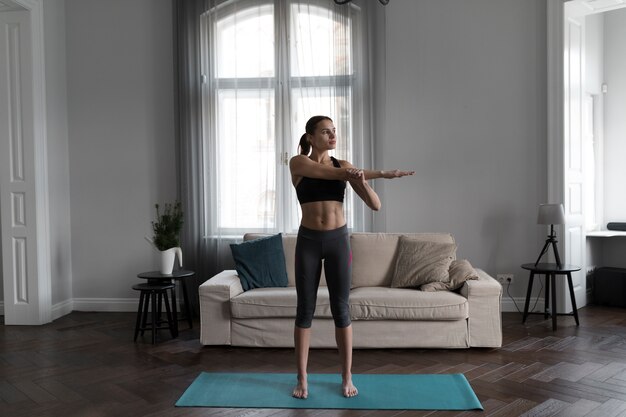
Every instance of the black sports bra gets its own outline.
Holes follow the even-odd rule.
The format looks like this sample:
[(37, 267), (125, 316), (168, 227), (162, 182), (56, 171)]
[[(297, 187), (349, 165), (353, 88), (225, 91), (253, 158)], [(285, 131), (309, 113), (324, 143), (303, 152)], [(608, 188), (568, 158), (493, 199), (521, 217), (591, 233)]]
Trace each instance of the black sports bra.
[[(338, 201), (343, 203), (346, 185), (345, 181), (337, 180), (331, 180), (303, 177), (296, 187), (296, 193), (300, 204), (321, 201)], [(333, 157), (331, 157), (332, 162), (334, 167), (339, 168), (341, 167), (338, 161)]]

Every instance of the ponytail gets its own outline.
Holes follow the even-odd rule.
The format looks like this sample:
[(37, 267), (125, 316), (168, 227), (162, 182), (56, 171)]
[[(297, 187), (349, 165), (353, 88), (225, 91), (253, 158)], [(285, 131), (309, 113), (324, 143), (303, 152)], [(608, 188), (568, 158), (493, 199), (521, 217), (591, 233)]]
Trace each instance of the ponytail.
[(299, 143), (300, 154), (302, 155), (306, 155), (308, 156), (311, 150), (311, 146), (307, 139), (307, 133), (306, 133), (302, 135), (302, 136)]
[(332, 122), (331, 118), (327, 116), (313, 116), (307, 121), (305, 129), (306, 133), (301, 136), (299, 144), (300, 152), (301, 155), (306, 155), (308, 156), (311, 150), (311, 145), (307, 139), (307, 134), (312, 136), (315, 132), (316, 127), (319, 122), (323, 120), (328, 120)]

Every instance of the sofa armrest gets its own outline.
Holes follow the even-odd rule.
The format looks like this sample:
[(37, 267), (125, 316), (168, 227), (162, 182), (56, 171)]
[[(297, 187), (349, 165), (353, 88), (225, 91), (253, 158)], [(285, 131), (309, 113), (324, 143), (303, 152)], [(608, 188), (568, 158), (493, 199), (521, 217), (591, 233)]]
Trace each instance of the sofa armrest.
[(227, 345), (231, 343), (231, 318), (230, 299), (244, 292), (240, 280), (235, 270), (225, 270), (209, 279), (199, 286), (199, 292), (200, 314), (201, 325), (200, 342), (204, 345)]
[(461, 294), (468, 299), (469, 307), (469, 320), (468, 320), (470, 344), (471, 347), (501, 347), (502, 341), (501, 304), (502, 291), (502, 287), (499, 282), (480, 269), (476, 269), (479, 276), (478, 280), (467, 280), (461, 289)]

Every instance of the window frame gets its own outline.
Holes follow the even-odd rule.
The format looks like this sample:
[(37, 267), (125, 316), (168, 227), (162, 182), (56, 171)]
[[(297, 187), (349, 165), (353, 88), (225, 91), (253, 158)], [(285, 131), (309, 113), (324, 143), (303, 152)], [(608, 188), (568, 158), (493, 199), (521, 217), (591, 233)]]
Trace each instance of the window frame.
[[(289, 34), (291, 6), (291, 0), (237, 0), (222, 2), (211, 10), (206, 11), (201, 20), (201, 63), (202, 83), (201, 100), (203, 148), (204, 195), (205, 205), (208, 209), (205, 214), (205, 236), (240, 236), (246, 233), (294, 232), (300, 213), (288, 168), (288, 161), (295, 153), (298, 137), (293, 139), (291, 121), (293, 114), (292, 92), (296, 88), (319, 87), (338, 87), (351, 91), (349, 96), (351, 113), (348, 131), (339, 133), (343, 139), (348, 140), (352, 164), (362, 167), (368, 149), (359, 151), (355, 139), (359, 133), (362, 137), (365, 114), (361, 88), (364, 83), (356, 73), (363, 64), (363, 41), (358, 41), (363, 27), (361, 7), (353, 4), (342, 6), (351, 8), (351, 73), (332, 76), (293, 76), (289, 53)], [(212, 190), (219, 190), (219, 179), (211, 172), (217, 172), (218, 138), (217, 105), (219, 90), (244, 89), (273, 89), (275, 110), (274, 130), (276, 135), (275, 150), (276, 159), (275, 184), (275, 224), (273, 228), (227, 228), (218, 224), (219, 208), (210, 198)], [(258, 7), (264, 4), (273, 5), (274, 20), (274, 75), (270, 77), (218, 77), (214, 59), (209, 56), (216, 39), (216, 21), (247, 7)], [(362, 205), (348, 186), (346, 194), (345, 209), (349, 228), (363, 231), (365, 222)], [(315, 6), (328, 8), (328, 1), (311, 1)], [(213, 17), (208, 17), (212, 13), (218, 13)]]

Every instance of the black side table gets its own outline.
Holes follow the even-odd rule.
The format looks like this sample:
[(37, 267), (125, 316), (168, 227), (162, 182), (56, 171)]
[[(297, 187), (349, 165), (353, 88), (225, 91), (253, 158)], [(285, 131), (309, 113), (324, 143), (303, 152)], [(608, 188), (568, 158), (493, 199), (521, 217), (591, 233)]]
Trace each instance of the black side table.
[[(522, 322), (525, 323), (527, 317), (529, 313), (528, 310), (530, 301), (533, 282), (535, 274), (541, 274), (545, 275), (545, 295), (544, 318), (548, 319), (548, 314), (552, 315), (552, 326), (555, 331), (557, 327), (557, 315), (573, 315), (578, 327), (579, 321), (571, 274), (572, 272), (579, 271), (581, 267), (570, 265), (561, 265), (560, 267), (555, 263), (538, 263), (536, 266), (533, 262), (521, 265), (522, 268), (530, 271), (530, 275), (527, 292)], [(556, 292), (555, 290), (555, 277), (558, 275), (565, 275), (567, 279), (572, 307), (574, 313), (557, 314)], [(550, 301), (551, 296), (552, 309), (549, 313)], [(550, 294), (550, 287), (552, 287), (552, 294)]]
[[(183, 299), (185, 306), (185, 317), (179, 320), (188, 320), (189, 328), (193, 328), (191, 308), (189, 301), (187, 289), (185, 283), (186, 279), (192, 277), (195, 273), (194, 271), (186, 270), (175, 270), (170, 274), (163, 274), (159, 271), (143, 272), (137, 275), (140, 278), (148, 280), (148, 283), (162, 283), (165, 281), (170, 283), (173, 281), (180, 281), (183, 294)], [(173, 319), (176, 324), (176, 334), (178, 334), (178, 330), (177, 326), (178, 320), (176, 298), (176, 294), (174, 289), (172, 289)]]

